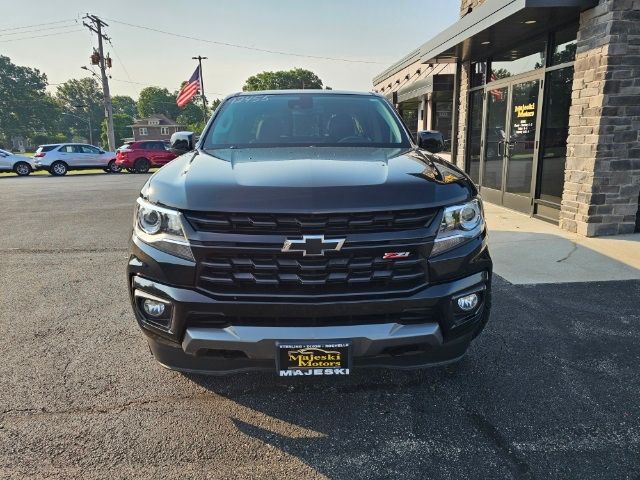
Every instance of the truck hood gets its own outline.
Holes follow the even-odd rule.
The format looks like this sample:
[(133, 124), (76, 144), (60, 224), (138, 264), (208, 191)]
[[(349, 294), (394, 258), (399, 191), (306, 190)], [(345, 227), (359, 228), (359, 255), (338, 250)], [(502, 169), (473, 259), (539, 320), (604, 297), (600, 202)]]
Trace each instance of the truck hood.
[(477, 193), (467, 176), (451, 164), (439, 158), (414, 149), (402, 149), (347, 147), (334, 148), (320, 147), (289, 148), (222, 149), (190, 152), (169, 163), (152, 176), (141, 193), (152, 202), (182, 210), (254, 212), (296, 212), (363, 211), (433, 207), (466, 201)]

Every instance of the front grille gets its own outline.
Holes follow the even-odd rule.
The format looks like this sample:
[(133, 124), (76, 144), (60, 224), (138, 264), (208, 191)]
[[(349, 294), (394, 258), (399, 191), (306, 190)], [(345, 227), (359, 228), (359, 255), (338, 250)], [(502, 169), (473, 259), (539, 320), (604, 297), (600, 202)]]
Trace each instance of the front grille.
[(245, 213), (207, 212), (185, 212), (185, 216), (194, 229), (201, 232), (222, 233), (288, 235), (293, 234), (297, 235), (318, 233), (329, 234), (380, 233), (396, 231), (419, 229), (428, 226), (438, 211), (433, 209), (413, 209), (409, 210), (352, 213), (308, 214), (277, 214)]
[(199, 262), (198, 287), (213, 293), (256, 294), (327, 294), (406, 290), (423, 285), (426, 281), (426, 260), (423, 254), (413, 250), (407, 258), (383, 260), (383, 252), (364, 254), (341, 251), (328, 253), (325, 257), (303, 257), (295, 253), (262, 254), (258, 253), (230, 254), (220, 253)]
[(293, 327), (349, 326), (354, 325), (365, 325), (395, 323), (406, 325), (430, 323), (436, 321), (435, 309), (428, 307), (424, 307), (393, 313), (366, 315), (354, 315), (319, 317), (265, 317), (243, 316), (230, 316), (211, 314), (192, 314), (187, 321), (187, 327), (225, 328), (231, 326)]

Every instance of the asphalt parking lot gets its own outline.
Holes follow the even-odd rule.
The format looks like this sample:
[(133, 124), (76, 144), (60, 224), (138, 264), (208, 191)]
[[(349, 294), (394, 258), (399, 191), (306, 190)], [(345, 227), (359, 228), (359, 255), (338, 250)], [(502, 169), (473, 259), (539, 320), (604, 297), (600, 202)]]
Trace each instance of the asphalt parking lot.
[(371, 370), (356, 371), (350, 378), (282, 379), (263, 373), (221, 377), (187, 376), (158, 367), (130, 313), (124, 275), (133, 203), (147, 175), (85, 175), (64, 177), (0, 177), (0, 452), (0, 478), (154, 478), (171, 478), (492, 479), (640, 479), (640, 281), (515, 286), (496, 276), (492, 321), (459, 367), (407, 372)]

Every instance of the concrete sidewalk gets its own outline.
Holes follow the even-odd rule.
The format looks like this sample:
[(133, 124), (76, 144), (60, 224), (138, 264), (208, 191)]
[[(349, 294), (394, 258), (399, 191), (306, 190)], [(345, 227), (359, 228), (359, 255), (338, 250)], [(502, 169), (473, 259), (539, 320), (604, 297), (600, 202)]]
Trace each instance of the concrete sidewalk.
[(552, 224), (488, 203), (484, 203), (489, 233), (490, 250), (494, 261), (495, 273), (514, 284), (561, 283), (640, 279), (640, 234), (633, 234), (608, 237), (588, 238), (567, 232)]

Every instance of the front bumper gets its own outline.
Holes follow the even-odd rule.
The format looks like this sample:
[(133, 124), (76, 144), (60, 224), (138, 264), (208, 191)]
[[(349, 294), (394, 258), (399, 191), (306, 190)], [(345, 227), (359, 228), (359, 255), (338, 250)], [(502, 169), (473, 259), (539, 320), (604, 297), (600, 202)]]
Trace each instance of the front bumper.
[[(457, 280), (427, 287), (407, 298), (361, 301), (297, 303), (275, 302), (251, 302), (217, 301), (194, 290), (169, 286), (137, 276), (131, 278), (132, 303), (139, 323), (145, 333), (154, 356), (164, 366), (181, 371), (214, 374), (222, 374), (250, 370), (275, 370), (276, 342), (285, 340), (323, 340), (348, 339), (352, 341), (353, 367), (418, 368), (444, 364), (457, 361), (464, 355), (472, 339), (480, 333), (488, 319), (490, 308), (490, 273), (485, 271)], [(189, 319), (195, 316), (227, 316), (258, 314), (266, 319), (273, 316), (302, 317), (308, 316), (363, 315), (364, 324), (308, 327), (288, 326), (240, 326), (231, 324), (222, 328), (215, 328), (189, 325)], [(366, 324), (366, 316), (414, 309), (429, 306), (436, 313), (422, 323), (412, 324), (386, 323)], [(139, 307), (138, 298), (140, 294), (162, 299), (171, 304), (171, 317), (166, 327), (160, 327), (147, 319)], [(457, 319), (451, 300), (471, 292), (479, 292), (482, 302), (472, 313)]]

